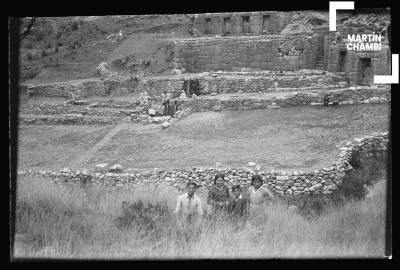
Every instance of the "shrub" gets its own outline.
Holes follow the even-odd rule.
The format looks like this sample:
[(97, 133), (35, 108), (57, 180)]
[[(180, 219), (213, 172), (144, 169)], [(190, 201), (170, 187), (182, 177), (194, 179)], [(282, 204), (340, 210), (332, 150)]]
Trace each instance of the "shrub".
[(55, 47), (55, 53), (58, 53), (59, 50), (58, 47)]
[(21, 73), (21, 80), (24, 81), (31, 79), (32, 79), (38, 75), (40, 71), (41, 70), (37, 67), (32, 67), (34, 68), (31, 68), (27, 70), (23, 70)]
[(364, 197), (366, 193), (366, 182), (368, 175), (362, 170), (354, 170), (345, 176), (342, 182), (338, 187), (338, 188), (337, 192), (345, 198), (348, 199), (359, 199), (357, 200), (364, 198)]
[(29, 42), (25, 44), (25, 48), (28, 49), (32, 49), (33, 47), (32, 43)]
[(41, 56), (42, 58), (46, 56), (47, 56), (47, 54), (46, 50), (42, 49), (44, 50), (41, 50)]
[(27, 58), (30, 62), (32, 59), (32, 54), (29, 52), (27, 55)]
[(155, 204), (149, 203), (145, 204), (140, 200), (137, 201), (133, 203), (126, 202), (125, 200), (122, 204), (122, 215), (116, 218), (116, 223), (117, 227), (121, 229), (128, 229), (133, 227), (137, 228), (142, 232), (143, 236), (150, 236), (154, 241), (163, 235), (172, 233), (173, 232), (168, 230), (173, 222), (173, 215), (166, 202), (156, 202)]
[(36, 42), (38, 42), (42, 41), (45, 35), (42, 31), (36, 31), (33, 33), (34, 39), (35, 37)]
[(59, 41), (57, 41), (57, 46), (62, 46), (63, 44), (63, 42)]
[(58, 31), (56, 34), (56, 38), (57, 40), (61, 38), (62, 36), (62, 31)]
[(77, 22), (76, 21), (74, 22), (73, 23), (71, 27), (71, 30), (76, 31), (74, 30), (78, 30), (79, 27)]
[(48, 42), (46, 48), (52, 48), (51, 42)]

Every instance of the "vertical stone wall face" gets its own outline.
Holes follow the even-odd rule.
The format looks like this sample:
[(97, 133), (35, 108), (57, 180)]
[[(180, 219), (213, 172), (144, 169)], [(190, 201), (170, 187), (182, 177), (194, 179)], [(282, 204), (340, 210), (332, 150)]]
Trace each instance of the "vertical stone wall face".
[(387, 56), (391, 54), (388, 46), (382, 45), (382, 51), (349, 51), (345, 46), (341, 45), (329, 45), (328, 70), (330, 72), (336, 72), (338, 68), (339, 55), (340, 51), (346, 51), (345, 66), (344, 71), (347, 75), (350, 81), (357, 84), (357, 77), (359, 73), (360, 63), (360, 58), (371, 58), (371, 69), (370, 80), (374, 81), (373, 80), (373, 75), (387, 75), (391, 74), (389, 70), (390, 70), (390, 61)]
[(141, 79), (134, 89), (135, 92), (141, 92), (146, 91), (151, 98), (160, 98), (163, 92), (171, 93), (174, 97), (178, 97), (180, 93), (183, 89), (184, 81), (197, 80), (200, 85), (200, 95), (208, 95), (212, 93), (238, 93), (236, 92), (250, 93), (284, 91), (298, 91), (314, 89), (320, 89), (324, 87), (339, 88), (340, 83), (346, 83), (345, 77), (329, 74), (299, 73), (294, 72), (276, 73), (271, 72), (267, 73), (251, 73), (248, 75), (243, 74), (237, 75), (228, 73), (224, 75), (220, 75), (207, 73), (203, 74), (190, 74), (179, 75), (172, 77), (150, 77)]
[(314, 67), (318, 51), (318, 36), (306, 36), (286, 37), (278, 36), (270, 37), (256, 36), (254, 37), (231, 37), (229, 38), (221, 37), (190, 39), (179, 40), (174, 42), (174, 61), (180, 68), (184, 68), (189, 72), (202, 72), (212, 70), (233, 70), (245, 67), (268, 70), (285, 70), (310, 69)]
[(71, 81), (66, 83), (53, 83), (38, 85), (25, 85), (26, 91), (31, 94), (52, 97), (64, 97), (68, 98), (73, 94), (77, 97), (83, 98), (97, 96), (107, 96), (109, 93), (106, 92), (105, 82), (98, 79), (86, 80)]
[[(231, 27), (229, 35), (248, 35), (271, 34), (279, 34), (289, 22), (291, 12), (275, 12), (268, 11), (264, 12), (251, 12), (229, 13), (198, 14), (194, 16), (194, 20), (193, 27), (198, 34), (203, 35), (224, 35), (224, 18), (229, 18)], [(245, 34), (243, 27), (243, 17), (247, 16), (249, 17), (249, 31)], [(209, 27), (210, 33), (206, 33), (206, 18), (211, 20)], [(269, 18), (265, 25), (264, 29), (263, 20), (264, 16), (269, 16)]]

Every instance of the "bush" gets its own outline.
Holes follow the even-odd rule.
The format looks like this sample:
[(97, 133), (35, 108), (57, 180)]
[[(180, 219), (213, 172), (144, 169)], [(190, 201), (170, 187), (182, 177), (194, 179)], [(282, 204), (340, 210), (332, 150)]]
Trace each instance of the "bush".
[(345, 176), (341, 184), (339, 185), (338, 186), (338, 191), (337, 189), (338, 194), (342, 195), (346, 199), (356, 199), (358, 200), (364, 198), (365, 195), (367, 190), (366, 187), (366, 181), (368, 177), (364, 171), (362, 170), (355, 170)]
[(74, 22), (73, 23), (71, 27), (71, 30), (76, 31), (74, 30), (78, 30), (79, 27), (77, 22), (76, 21)]
[(41, 50), (41, 56), (42, 58), (46, 56), (47, 56), (47, 54), (46, 50), (42, 49), (44, 50)]
[(55, 53), (58, 53), (59, 50), (58, 47), (55, 47)]
[(21, 80), (24, 81), (31, 79), (32, 79), (38, 75), (40, 71), (41, 70), (37, 67), (32, 67), (34, 68), (31, 68), (27, 70), (23, 70), (21, 73)]
[(62, 36), (62, 31), (58, 31), (56, 34), (56, 38), (57, 40), (61, 38)]
[(126, 202), (125, 200), (122, 204), (122, 215), (116, 219), (116, 223), (117, 227), (121, 229), (138, 228), (144, 236), (151, 236), (155, 240), (162, 236), (173, 232), (167, 230), (172, 226), (168, 226), (173, 222), (173, 215), (166, 202), (156, 202), (155, 204), (149, 203), (145, 204), (140, 200), (137, 201), (133, 203)]
[(33, 59), (32, 54), (29, 52), (27, 55), (27, 59), (30, 61)]
[(63, 42), (59, 41), (57, 41), (56, 45), (57, 43), (57, 46), (63, 46)]
[(32, 43), (29, 42), (25, 44), (25, 49), (32, 49), (33, 47)]
[(36, 42), (38, 42), (42, 41), (45, 35), (42, 31), (35, 31), (33, 34), (34, 37)]

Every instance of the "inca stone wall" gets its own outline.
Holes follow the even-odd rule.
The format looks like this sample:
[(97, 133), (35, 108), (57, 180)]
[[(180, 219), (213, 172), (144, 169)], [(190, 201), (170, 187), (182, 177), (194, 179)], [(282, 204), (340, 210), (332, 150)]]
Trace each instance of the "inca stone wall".
[[(194, 33), (200, 35), (224, 35), (269, 34), (279, 34), (290, 20), (292, 13), (288, 12), (264, 11), (266, 12), (247, 12), (225, 13), (219, 13), (197, 14), (194, 15), (193, 28)], [(245, 21), (244, 17), (248, 17), (248, 25)]]
[(373, 81), (373, 75), (391, 75), (391, 56), (389, 46), (382, 45), (382, 51), (349, 51), (345, 46), (341, 45), (330, 45), (328, 52), (328, 59), (327, 70), (330, 72), (335, 72), (339, 71), (340, 60), (339, 56), (341, 52), (345, 55), (344, 64), (341, 72), (346, 72), (347, 75), (350, 81), (357, 83), (359, 77), (361, 72), (360, 67), (360, 59), (365, 58), (370, 59), (371, 63), (371, 69), (369, 79)]
[[(221, 172), (225, 173), (226, 185), (230, 187), (235, 184), (239, 184), (243, 186), (249, 185), (251, 181), (251, 177), (256, 173), (261, 175), (265, 185), (272, 189), (276, 193), (282, 195), (313, 194), (329, 194), (335, 191), (342, 182), (346, 174), (354, 169), (351, 163), (355, 156), (362, 156), (370, 159), (382, 157), (383, 158), (387, 156), (388, 139), (388, 132), (372, 136), (366, 136), (362, 138), (356, 138), (352, 141), (347, 141), (344, 147), (340, 147), (339, 159), (330, 166), (312, 171), (302, 171), (300, 170), (291, 172), (285, 171), (256, 171), (252, 167), (234, 168), (196, 168), (184, 170), (169, 170), (157, 169), (131, 173), (125, 173), (97, 172), (93, 171), (88, 173), (90, 176), (90, 182), (94, 182), (114, 186), (123, 186), (154, 185), (159, 186), (168, 185), (184, 190), (188, 181), (194, 181), (201, 187), (208, 187), (212, 185), (214, 176), (217, 172)], [(67, 168), (63, 168), (60, 172), (44, 171), (19, 170), (17, 174), (22, 175), (30, 174), (39, 175), (53, 178), (53, 182), (59, 183), (74, 182), (79, 183), (82, 176), (80, 171), (74, 172)], [(357, 166), (363, 166), (360, 162)]]
[(310, 36), (302, 35), (293, 37), (279, 36), (254, 36), (208, 37), (181, 39), (174, 42), (174, 56), (173, 61), (177, 64), (179, 68), (183, 68), (188, 72), (200, 72), (214, 70), (233, 70), (245, 67), (267, 70), (293, 70), (314, 68), (318, 52), (319, 41), (318, 36)]
[(281, 98), (279, 97), (261, 97), (259, 96), (243, 98), (235, 97), (217, 98), (209, 97), (201, 97), (185, 101), (182, 101), (182, 108), (191, 108), (192, 112), (207, 111), (238, 110), (269, 109), (275, 109), (288, 106), (323, 106), (324, 98), (328, 96), (330, 104), (336, 103), (336, 105), (357, 104), (368, 104), (387, 103), (390, 99), (390, 91), (391, 90), (371, 87), (348, 88), (335, 90), (327, 92), (301, 93), (302, 92), (292, 94)]
[[(182, 110), (177, 113), (177, 118), (173, 118), (169, 121), (176, 121), (181, 117), (180, 113), (184, 114), (202, 111), (248, 110), (259, 109), (277, 109), (281, 107), (292, 106), (320, 106), (324, 105), (324, 99), (328, 98), (328, 105), (365, 104), (371, 104), (388, 103), (391, 99), (391, 95), (390, 88), (384, 88), (364, 86), (341, 88), (329, 91), (323, 90), (312, 92), (290, 92), (284, 96), (274, 96), (270, 97), (257, 94), (245, 96), (224, 96), (214, 95), (201, 96), (191, 99), (178, 99)], [(54, 104), (48, 103), (24, 105), (21, 109), (21, 112), (28, 115), (34, 113), (34, 114), (28, 117), (20, 117), (19, 122), (27, 124), (46, 124), (50, 123), (57, 124), (85, 124), (118, 123), (122, 121), (135, 122), (141, 122), (142, 117), (148, 117), (148, 123), (161, 123), (162, 119), (158, 122), (147, 115), (147, 107), (144, 107), (137, 103), (128, 102), (124, 104), (96, 103), (82, 100), (75, 103), (82, 105), (71, 108), (71, 103)], [(160, 100), (156, 99), (150, 99), (149, 106), (160, 104)], [(96, 110), (97, 107), (106, 107), (101, 110)], [(119, 111), (114, 109), (119, 107)], [(36, 115), (40, 113), (40, 117)]]
[(153, 98), (159, 98), (163, 92), (171, 93), (174, 97), (178, 97), (182, 90), (188, 90), (183, 87), (185, 81), (194, 80), (198, 81), (201, 89), (199, 94), (206, 95), (213, 93), (236, 93), (241, 92), (246, 93), (286, 91), (298, 91), (314, 89), (337, 88), (346, 86), (347, 82), (346, 78), (332, 73), (328, 74), (323, 71), (300, 70), (293, 72), (288, 71), (284, 72), (265, 71), (261, 72), (221, 72), (193, 74), (187, 74), (171, 76), (145, 77), (139, 81), (134, 90), (136, 92), (140, 92), (147, 91), (148, 95)]
[(25, 90), (28, 94), (33, 95), (37, 95), (49, 97), (65, 97), (69, 98), (73, 95), (77, 97), (107, 96), (109, 95), (106, 86), (106, 82), (96, 78), (94, 79), (89, 79), (72, 81), (57, 83), (51, 83), (36, 85), (24, 85)]

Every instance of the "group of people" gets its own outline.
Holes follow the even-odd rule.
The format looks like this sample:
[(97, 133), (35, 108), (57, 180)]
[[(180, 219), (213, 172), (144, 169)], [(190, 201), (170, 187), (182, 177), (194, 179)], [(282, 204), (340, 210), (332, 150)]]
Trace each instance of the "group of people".
[(170, 101), (168, 96), (166, 92), (165, 91), (162, 95), (162, 107), (161, 111), (163, 116), (170, 115), (172, 118), (179, 109), (180, 111), (180, 105), (177, 100), (175, 100), (172, 102)]
[[(255, 224), (265, 223), (267, 217), (266, 212), (266, 207), (271, 201), (275, 201), (274, 195), (268, 188), (263, 186), (263, 181), (260, 175), (254, 175), (251, 180), (251, 186), (243, 193), (240, 185), (233, 185), (230, 192), (228, 188), (225, 184), (224, 174), (218, 172), (214, 179), (214, 184), (210, 187), (207, 198), (207, 203), (209, 210), (209, 216), (213, 217), (225, 215), (231, 220), (238, 224), (247, 224), (247, 220)], [(204, 216), (204, 210), (201, 200), (195, 193), (197, 186), (195, 182), (189, 182), (187, 185), (187, 192), (177, 197), (177, 203), (175, 212), (179, 219), (185, 221), (190, 224), (197, 221), (201, 221)]]

